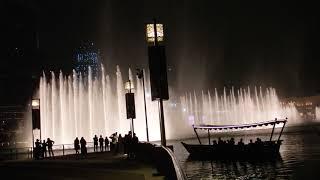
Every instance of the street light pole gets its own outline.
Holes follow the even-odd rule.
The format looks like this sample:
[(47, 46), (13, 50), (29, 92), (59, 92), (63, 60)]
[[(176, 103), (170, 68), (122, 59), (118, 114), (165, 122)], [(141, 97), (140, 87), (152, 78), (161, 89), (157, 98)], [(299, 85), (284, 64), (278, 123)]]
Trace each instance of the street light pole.
[(164, 41), (164, 35), (163, 24), (159, 23), (154, 19), (153, 23), (146, 24), (146, 34), (148, 46), (149, 66), (150, 73), (151, 89), (151, 97), (152, 101), (158, 100), (159, 104), (159, 112), (161, 140), (161, 145), (166, 146), (165, 124), (164, 120), (163, 101), (169, 99), (168, 85), (167, 78), (167, 69), (165, 51), (165, 46), (163, 45)]
[(31, 104), (32, 112), (31, 116), (32, 114), (32, 142), (33, 152), (34, 150), (34, 131), (35, 129), (39, 129), (40, 133), (40, 142), (41, 140), (41, 128), (40, 111), (40, 99), (32, 99)]
[[(159, 91), (160, 95), (159, 101), (160, 107), (160, 127), (161, 141), (161, 145), (166, 147), (166, 140), (165, 127), (164, 116), (163, 105), (163, 101), (162, 97), (161, 90)], [(153, 23), (154, 33), (154, 39), (155, 37), (154, 45), (157, 46), (159, 45), (158, 42), (157, 24), (155, 18)], [(162, 82), (160, 79), (160, 87), (162, 86), (161, 82)]]
[[(134, 128), (133, 117), (131, 117), (131, 122), (132, 132), (132, 136), (134, 133)], [(129, 87), (129, 93), (131, 93), (131, 81), (129, 78), (129, 82), (128, 80), (129, 84), (130, 89)]]
[(139, 79), (142, 79), (143, 90), (144, 102), (145, 117), (146, 125), (146, 130), (147, 142), (149, 142), (149, 138), (148, 127), (148, 125), (147, 111), (146, 104), (145, 90), (145, 86), (144, 79), (145, 81), (144, 74), (144, 69), (140, 70), (141, 69), (137, 69), (138, 72), (137, 73)]
[(129, 91), (125, 94), (126, 100), (126, 105), (127, 115), (127, 119), (131, 119), (131, 123), (130, 127), (131, 127), (132, 134), (133, 136), (134, 130), (134, 126), (133, 119), (135, 119), (135, 108), (134, 95), (131, 90), (134, 88), (132, 84), (131, 85), (131, 81), (129, 78), (128, 82), (125, 83), (125, 89)]

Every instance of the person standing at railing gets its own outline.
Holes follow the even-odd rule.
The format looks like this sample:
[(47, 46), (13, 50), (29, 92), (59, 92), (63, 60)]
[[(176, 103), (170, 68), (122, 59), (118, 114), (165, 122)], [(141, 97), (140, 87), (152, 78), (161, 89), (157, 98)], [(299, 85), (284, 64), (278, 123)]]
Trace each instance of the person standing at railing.
[(81, 148), (81, 152), (82, 156), (86, 156), (87, 152), (86, 143), (86, 141), (82, 136), (80, 140)]
[(39, 139), (36, 139), (34, 151), (34, 155), (35, 159), (39, 159), (40, 157), (41, 145), (41, 141), (40, 143)]
[(100, 151), (103, 152), (103, 146), (104, 140), (102, 136), (103, 135), (100, 135), (99, 142), (100, 147)]
[(118, 138), (117, 132), (113, 133), (110, 137), (111, 141), (110, 146), (110, 151), (112, 151), (116, 153), (117, 149), (115, 148), (117, 148), (117, 144)]
[(136, 156), (138, 143), (139, 143), (139, 140), (135, 133), (133, 133), (132, 142), (132, 146), (133, 158), (137, 157)]
[(94, 143), (94, 152), (98, 151), (98, 138), (96, 134), (93, 139)]
[(76, 154), (80, 154), (79, 153), (80, 146), (78, 137), (76, 137), (76, 139), (74, 141), (74, 148), (76, 152)]
[(47, 142), (48, 148), (49, 157), (51, 157), (51, 154), (53, 158), (54, 156), (54, 154), (52, 149), (54, 142), (54, 141), (49, 138), (47, 138)]
[(105, 150), (106, 152), (109, 148), (109, 140), (107, 136), (105, 138)]
[(42, 147), (42, 156), (43, 158), (47, 157), (47, 142), (46, 144), (45, 140), (43, 140)]
[(124, 138), (120, 135), (122, 134), (119, 134), (117, 146), (118, 151), (121, 155), (123, 152), (123, 148), (124, 144), (123, 146), (124, 142)]

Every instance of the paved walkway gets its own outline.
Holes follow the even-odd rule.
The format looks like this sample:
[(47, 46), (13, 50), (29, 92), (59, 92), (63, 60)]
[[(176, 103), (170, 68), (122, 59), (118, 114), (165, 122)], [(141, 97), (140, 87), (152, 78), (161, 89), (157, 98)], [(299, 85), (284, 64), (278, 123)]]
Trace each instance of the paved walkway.
[(42, 160), (13, 160), (0, 162), (0, 171), (1, 177), (8, 177), (8, 179), (58, 179), (97, 179), (120, 180), (130, 179), (131, 180), (160, 180), (165, 178), (162, 176), (152, 176), (157, 173), (156, 168), (151, 165), (133, 160), (127, 160), (124, 155), (114, 155), (109, 152), (105, 152), (101, 153), (90, 153), (86, 158), (82, 158), (76, 155), (61, 156)]

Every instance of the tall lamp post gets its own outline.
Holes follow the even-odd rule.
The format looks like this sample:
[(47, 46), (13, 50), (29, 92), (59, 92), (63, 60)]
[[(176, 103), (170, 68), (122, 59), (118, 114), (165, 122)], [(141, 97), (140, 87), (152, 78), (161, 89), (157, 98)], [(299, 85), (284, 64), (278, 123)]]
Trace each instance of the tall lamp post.
[(135, 106), (134, 93), (131, 92), (132, 89), (134, 89), (133, 82), (132, 84), (130, 80), (127, 80), (129, 81), (125, 83), (125, 88), (128, 92), (125, 95), (126, 103), (127, 119), (131, 119), (131, 124), (132, 136), (134, 132), (134, 126), (133, 119), (137, 118), (136, 117), (135, 110)]
[(40, 99), (32, 99), (32, 104), (31, 102), (32, 108), (32, 145), (33, 145), (32, 147), (34, 148), (34, 130), (39, 129), (40, 133), (40, 142), (41, 140), (41, 132), (40, 111)]
[(160, 121), (161, 145), (166, 146), (165, 124), (164, 119), (163, 104), (163, 100), (168, 100), (169, 98), (168, 88), (167, 75), (167, 70), (165, 50), (165, 46), (163, 45), (164, 41), (164, 35), (163, 24), (159, 23), (154, 19), (153, 23), (146, 24), (146, 36), (148, 47), (149, 66), (150, 74), (151, 90), (151, 94), (152, 100), (158, 100), (159, 104), (160, 112), (159, 110)]
[(144, 70), (142, 69), (137, 69), (137, 75), (139, 79), (142, 79), (143, 88), (144, 104), (145, 114), (146, 126), (146, 130), (147, 142), (149, 142), (149, 138), (148, 127), (147, 110), (146, 105), (145, 88), (145, 85), (144, 80), (145, 82), (144, 75)]

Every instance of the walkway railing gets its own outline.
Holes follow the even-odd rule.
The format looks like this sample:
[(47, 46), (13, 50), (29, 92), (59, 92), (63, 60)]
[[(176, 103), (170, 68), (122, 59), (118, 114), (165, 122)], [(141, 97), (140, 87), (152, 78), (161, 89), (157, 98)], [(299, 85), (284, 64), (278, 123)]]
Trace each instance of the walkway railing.
[[(33, 147), (13, 147), (3, 148), (4, 147), (0, 148), (0, 160), (5, 160), (24, 159), (32, 159), (33, 157)], [(58, 145), (53, 145), (53, 149), (52, 147), (55, 156), (62, 156), (71, 154), (75, 154), (74, 145), (75, 144), (56, 144)], [(94, 152), (93, 146), (93, 142), (87, 142), (87, 146), (86, 144), (88, 154), (89, 153), (92, 152)], [(47, 156), (49, 155), (47, 150)]]

